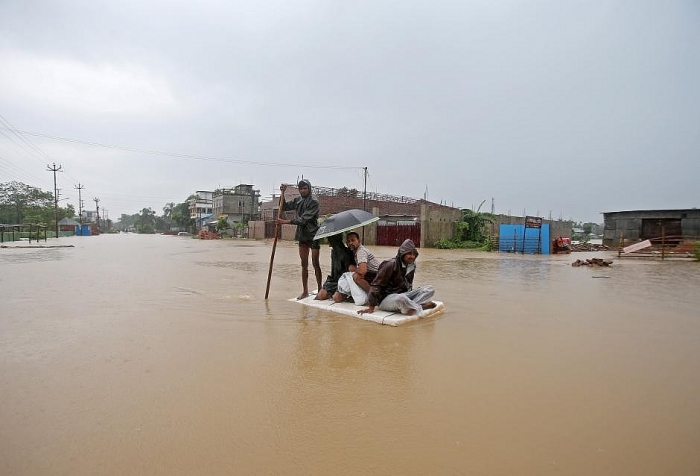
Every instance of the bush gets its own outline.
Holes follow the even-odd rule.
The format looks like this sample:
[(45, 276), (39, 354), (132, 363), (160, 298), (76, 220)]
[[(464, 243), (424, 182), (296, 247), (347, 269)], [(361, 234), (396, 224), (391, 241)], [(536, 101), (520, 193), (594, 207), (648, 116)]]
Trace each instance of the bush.
[(467, 241), (453, 240), (441, 239), (435, 243), (434, 247), (440, 249), (473, 249), (485, 251), (491, 251), (492, 247), (489, 241), (485, 242)]
[(697, 241), (693, 243), (692, 253), (696, 260), (700, 261), (700, 241)]

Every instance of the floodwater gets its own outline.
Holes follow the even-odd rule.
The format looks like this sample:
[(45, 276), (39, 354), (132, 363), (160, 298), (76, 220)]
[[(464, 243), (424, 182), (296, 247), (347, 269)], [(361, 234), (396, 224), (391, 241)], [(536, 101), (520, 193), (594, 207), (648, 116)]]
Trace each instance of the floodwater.
[[(421, 249), (415, 284), (434, 284), (447, 310), (442, 316), (393, 328), (309, 308), (286, 300), (300, 293), (297, 247), (291, 242), (278, 244), (269, 300), (263, 300), (272, 242), (238, 241), (201, 241), (185, 237), (124, 235), (54, 239), (47, 244), (74, 244), (74, 248), (0, 249), (0, 473), (4, 475), (139, 475), (306, 474), (631, 475), (699, 475), (700, 463), (700, 263), (627, 261), (606, 253), (583, 253), (548, 257)], [(573, 268), (573, 259), (613, 256), (612, 268)], [(395, 248), (375, 247), (375, 255), (393, 257)], [(329, 248), (322, 249), (322, 266), (328, 271)]]

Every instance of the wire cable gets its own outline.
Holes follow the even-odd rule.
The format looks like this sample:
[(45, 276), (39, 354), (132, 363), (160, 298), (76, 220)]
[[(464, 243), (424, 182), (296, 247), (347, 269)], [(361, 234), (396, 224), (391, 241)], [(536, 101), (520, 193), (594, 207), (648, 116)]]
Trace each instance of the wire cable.
[(46, 138), (54, 140), (80, 144), (95, 147), (126, 151), (154, 155), (159, 155), (184, 160), (189, 160), (212, 161), (248, 165), (253, 165), (275, 167), (286, 167), (309, 168), (347, 170), (354, 170), (362, 167), (350, 166), (326, 165), (270, 162), (265, 162), (226, 158), (201, 156), (179, 153), (147, 149), (111, 144), (106, 144), (80, 139), (70, 138), (21, 130), (17, 130), (19, 133), (33, 136)]
[(49, 160), (49, 156), (43, 150), (19, 133), (17, 129), (3, 116), (0, 113), (0, 124), (3, 124), (8, 129), (17, 137), (22, 141), (33, 149), (38, 152), (43, 156), (44, 160)]

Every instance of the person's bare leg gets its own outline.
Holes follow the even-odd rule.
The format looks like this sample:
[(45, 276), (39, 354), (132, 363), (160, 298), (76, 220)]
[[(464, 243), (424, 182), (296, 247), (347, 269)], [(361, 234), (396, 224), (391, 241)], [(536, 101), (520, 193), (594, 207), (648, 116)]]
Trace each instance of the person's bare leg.
[(320, 249), (312, 249), (311, 252), (312, 260), (312, 264), (314, 268), (315, 275), (317, 284), (317, 290), (321, 291), (322, 287), (322, 272), (320, 264)]
[(296, 298), (299, 300), (308, 297), (308, 269), (309, 245), (299, 243), (299, 253), (301, 264), (301, 276), (303, 289), (301, 295)]

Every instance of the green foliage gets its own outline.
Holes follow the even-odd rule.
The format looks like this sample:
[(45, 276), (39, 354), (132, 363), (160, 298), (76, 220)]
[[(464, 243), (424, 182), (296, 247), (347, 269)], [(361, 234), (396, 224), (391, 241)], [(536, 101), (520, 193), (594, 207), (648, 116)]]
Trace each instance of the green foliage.
[(145, 224), (143, 225), (139, 224), (136, 228), (137, 233), (144, 234), (151, 234), (155, 233), (155, 230), (152, 224)]
[(696, 260), (700, 261), (700, 241), (697, 241), (693, 243), (692, 253)]
[[(495, 222), (495, 218), (489, 213), (484, 213), (480, 211), (485, 201), (484, 199), (476, 210), (468, 209), (462, 209), (462, 220), (456, 223), (455, 236), (451, 241), (456, 248), (480, 248), (484, 247), (488, 240), (488, 233), (487, 226)], [(479, 245), (471, 245), (468, 243), (474, 243)]]
[(170, 218), (176, 225), (182, 229), (187, 230), (193, 231), (195, 226), (195, 220), (190, 218), (189, 206), (189, 202), (184, 202), (174, 206)]
[(440, 249), (466, 249), (486, 251), (492, 251), (493, 247), (490, 240), (487, 240), (483, 242), (463, 241), (442, 239), (435, 243), (434, 247)]
[(66, 217), (71, 218), (75, 216), (75, 208), (69, 204), (63, 207), (54, 208), (54, 198), (52, 192), (45, 192), (35, 187), (14, 181), (6, 183), (0, 183), (0, 223), (13, 224), (43, 224), (51, 227), (55, 226), (57, 212), (58, 220)]
[(228, 222), (225, 217), (220, 217), (222, 218), (219, 218), (215, 226), (217, 232), (220, 233), (230, 228)]
[(163, 208), (163, 218), (170, 219), (172, 218), (172, 214), (174, 210), (175, 206), (175, 202), (168, 202)]
[(463, 216), (461, 221), (462, 226), (457, 229), (461, 233), (460, 238), (464, 241), (471, 241), (483, 243), (487, 239), (486, 230), (486, 226), (495, 222), (494, 217), (489, 213), (484, 213), (480, 211), (485, 201), (484, 199), (476, 210), (466, 209), (462, 209)]
[(164, 232), (170, 230), (172, 226), (176, 226), (184, 231), (194, 231), (195, 221), (189, 217), (189, 204), (185, 202), (178, 204), (171, 203), (166, 204), (163, 208), (163, 216), (157, 216), (155, 211), (149, 208), (142, 209), (141, 212), (132, 215), (122, 214), (115, 228), (122, 230), (136, 229), (137, 233), (145, 233)]
[(151, 234), (155, 232), (155, 227), (156, 223), (155, 212), (150, 208), (143, 208), (141, 212), (138, 216), (136, 220), (136, 229), (137, 233)]
[(13, 182), (0, 183), (0, 223), (24, 224), (25, 223), (53, 223), (55, 219), (54, 216), (54, 209), (53, 194), (49, 192), (45, 192), (36, 187), (30, 186), (20, 182), (12, 181)]

